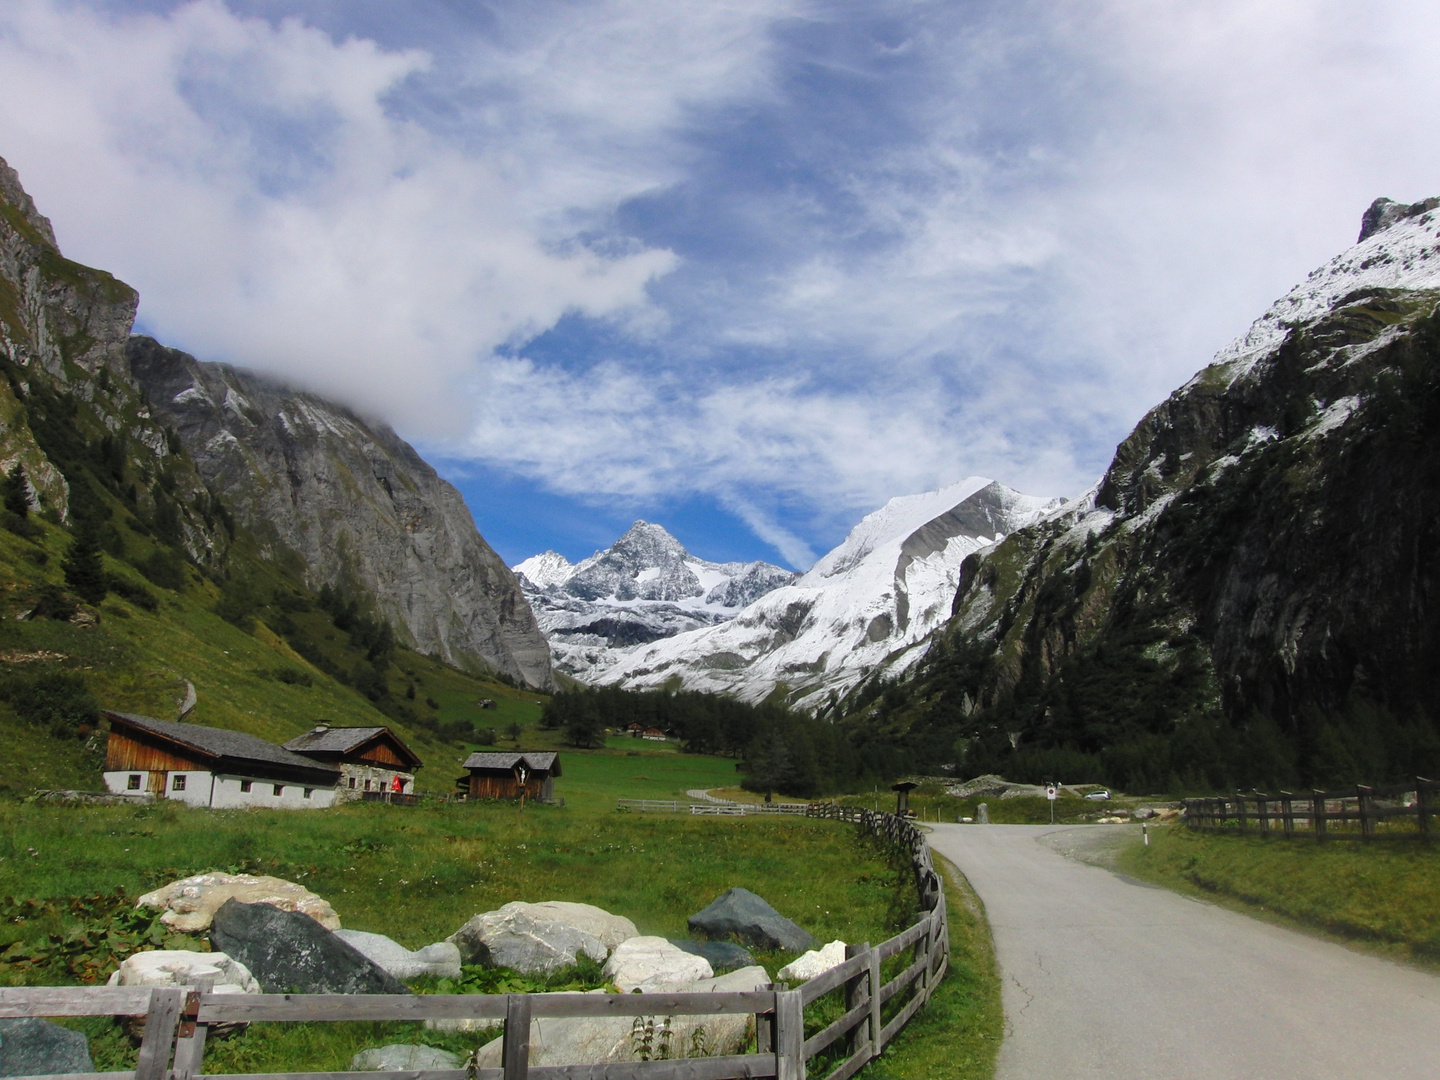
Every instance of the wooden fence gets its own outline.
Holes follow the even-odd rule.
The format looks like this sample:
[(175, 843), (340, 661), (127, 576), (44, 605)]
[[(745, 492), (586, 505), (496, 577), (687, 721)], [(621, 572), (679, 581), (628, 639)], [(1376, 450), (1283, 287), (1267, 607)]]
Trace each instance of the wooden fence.
[[(910, 854), (921, 915), (911, 927), (879, 945), (852, 944), (843, 963), (791, 990), (782, 983), (754, 992), (670, 994), (344, 995), (241, 995), (212, 993), (207, 983), (188, 988), (53, 987), (0, 989), (0, 1017), (145, 1016), (146, 1022), (135, 1071), (46, 1076), (45, 1080), (198, 1080), (209, 1028), (214, 1025), (257, 1022), (410, 1021), (483, 1018), (503, 1020), (502, 1067), (386, 1072), (386, 1080), (732, 1080), (773, 1077), (777, 1080), (805, 1080), (809, 1063), (822, 1054), (830, 1068), (824, 1080), (846, 1080), (875, 1058), (927, 1001), (948, 968), (949, 936), (943, 886), (921, 831), (893, 815), (830, 804), (811, 804), (807, 815), (853, 822)], [(643, 1017), (744, 1014), (754, 1017), (753, 1051), (725, 1056), (561, 1066), (529, 1066), (531, 1020), (549, 1017)], [(233, 1080), (377, 1080), (375, 1072), (315, 1072), (307, 1073), (230, 1074)], [(843, 996), (843, 1014), (807, 1038), (805, 1009), (831, 994)], [(881, 975), (888, 962), (908, 952), (910, 961), (887, 982)]]
[(802, 815), (807, 814), (810, 803), (743, 803), (733, 802), (711, 803), (625, 798), (618, 798), (616, 810), (627, 812), (670, 813), (688, 813), (693, 815), (742, 816), (761, 814)]
[(1257, 792), (1222, 797), (1184, 800), (1184, 821), (1190, 828), (1289, 838), (1302, 837), (1318, 841), (1391, 839), (1417, 836), (1428, 841), (1434, 831), (1437, 806), (1440, 802), (1440, 782), (1417, 777), (1413, 783), (1378, 787), (1360, 786), (1340, 791), (1268, 794)]

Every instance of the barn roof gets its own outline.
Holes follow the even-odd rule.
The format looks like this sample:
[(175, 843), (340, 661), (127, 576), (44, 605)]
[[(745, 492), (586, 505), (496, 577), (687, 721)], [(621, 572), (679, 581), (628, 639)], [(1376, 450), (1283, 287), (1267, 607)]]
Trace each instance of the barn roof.
[(388, 740), (404, 759), (408, 759), (412, 767), (420, 767), (421, 761), (407, 745), (386, 726), (373, 726), (336, 727), (322, 724), (307, 732), (290, 740), (283, 745), (285, 749), (308, 755), (334, 754), (341, 755), (356, 751), (368, 743), (378, 738)]
[(512, 770), (518, 762), (523, 760), (528, 768), (535, 771), (547, 771), (556, 776), (562, 775), (557, 752), (474, 752), (463, 762), (466, 769)]
[(211, 728), (193, 724), (164, 721), (144, 716), (101, 710), (114, 724), (118, 723), (181, 745), (212, 759), (227, 759), (238, 762), (251, 762), (326, 775), (332, 783), (340, 771), (254, 736), (231, 730)]

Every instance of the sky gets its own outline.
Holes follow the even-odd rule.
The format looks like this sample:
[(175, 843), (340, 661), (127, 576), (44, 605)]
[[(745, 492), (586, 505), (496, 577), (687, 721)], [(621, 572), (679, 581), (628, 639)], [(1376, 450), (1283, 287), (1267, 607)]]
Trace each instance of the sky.
[(551, 547), (575, 560), (611, 543), (636, 517), (666, 524), (697, 556), (808, 565), (883, 501), (982, 474), (1034, 495), (1074, 495), (1092, 483), (1133, 425), (1308, 271), (1355, 241), (1361, 212), (1378, 195), (1412, 202), (1440, 191), (1440, 6), (1395, 0), (936, 0), (651, 0), (192, 0), (7, 0), (0, 8), (0, 154), (17, 170), (71, 258), (112, 271), (141, 291), (137, 329), (199, 356), (272, 373), (390, 423), (463, 492), (482, 533), (509, 563)]

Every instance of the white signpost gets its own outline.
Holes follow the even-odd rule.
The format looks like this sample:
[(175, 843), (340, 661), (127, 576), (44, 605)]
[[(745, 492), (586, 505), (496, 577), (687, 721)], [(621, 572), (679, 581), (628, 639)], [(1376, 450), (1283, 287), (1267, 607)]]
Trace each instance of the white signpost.
[(1055, 824), (1055, 803), (1058, 798), (1058, 788), (1056, 784), (1052, 783), (1046, 785), (1046, 796), (1050, 803), (1051, 807), (1051, 823)]

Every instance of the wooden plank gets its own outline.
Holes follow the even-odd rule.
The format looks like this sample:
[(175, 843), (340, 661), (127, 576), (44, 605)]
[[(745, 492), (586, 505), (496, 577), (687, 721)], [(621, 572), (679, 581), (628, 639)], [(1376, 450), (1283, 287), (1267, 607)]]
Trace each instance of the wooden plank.
[(141, 1016), (147, 1013), (150, 1005), (151, 987), (27, 987), (0, 989), (0, 1018), (83, 1016)]
[[(204, 1074), (199, 1080), (377, 1080), (377, 1073), (373, 1071), (358, 1072), (344, 1071), (338, 1072), (270, 1073), (250, 1074)], [(471, 1073), (464, 1069), (448, 1070), (403, 1070), (387, 1071), (383, 1073), (383, 1080), (503, 1080), (503, 1070), (498, 1068), (483, 1068)]]
[(861, 972), (847, 981), (845, 993), (845, 1005), (849, 1008), (863, 1004), (866, 1010), (867, 1022), (853, 1029), (850, 1048), (852, 1056), (863, 1054), (868, 1061), (870, 1053), (870, 1034), (868, 1022), (869, 1012), (869, 957), (870, 947), (868, 941), (847, 946), (847, 957), (857, 957), (865, 959), (865, 967)]
[[(529, 1072), (529, 1080), (728, 1080), (745, 1077), (772, 1077), (776, 1075), (774, 1055), (738, 1055), (725, 1057), (671, 1059), (643, 1062), (615, 1062), (602, 1064), (534, 1067)], [(391, 1074), (386, 1073), (383, 1080), (390, 1080)]]
[(868, 958), (857, 954), (848, 959), (841, 964), (822, 973), (802, 984), (799, 988), (804, 1002), (808, 1004), (837, 988), (868, 968)]
[(853, 1076), (871, 1060), (868, 1050), (857, 1052), (833, 1070), (825, 1080), (848, 1080)]
[[(135, 1075), (134, 1071), (119, 1071), (115, 1072), (91, 1073), (45, 1074), (30, 1074), (13, 1080), (134, 1080)], [(375, 1080), (372, 1074), (369, 1080)]]
[(203, 976), (187, 991), (182, 1009), (172, 1068), (172, 1080), (193, 1080), (194, 1075), (200, 1074), (205, 1045), (208, 1035), (208, 1027), (197, 1023), (199, 1003), (203, 994), (211, 991), (214, 983), (214, 976)]
[(808, 1059), (823, 1051), (840, 1038), (851, 1032), (858, 1022), (868, 1020), (869, 1010), (868, 1000), (848, 1010), (838, 1019), (805, 1041), (803, 1045), (804, 1056)]
[(868, 982), (868, 993), (870, 1008), (870, 1019), (868, 1035), (869, 1045), (869, 1052), (872, 1058), (878, 1056), (882, 1049), (880, 1039), (882, 1015), (882, 1003), (881, 998), (882, 978), (880, 954), (878, 950), (872, 949), (869, 954), (870, 958), (870, 966)]
[(775, 1009), (776, 1023), (774, 1060), (777, 1080), (805, 1080), (803, 1004), (799, 990), (777, 992)]
[(136, 1080), (165, 1080), (169, 1066), (181, 1009), (184, 1001), (185, 991), (177, 987), (151, 987), (151, 1004), (146, 1016), (145, 1031), (137, 1057)]
[(908, 1022), (924, 1003), (924, 998), (917, 996), (907, 1003), (890, 1021), (882, 1030), (881, 1037), (882, 1050)]
[(355, 995), (331, 994), (301, 995), (280, 994), (254, 995), (232, 994), (223, 995), (209, 994), (202, 997), (198, 1017), (200, 1023), (268, 1021), (373, 1021), (443, 1019), (499, 1019), (505, 1015), (505, 998), (500, 995)]
[(531, 996), (523, 994), (507, 994), (506, 999), (506, 1016), (502, 1039), (502, 1067), (504, 1080), (526, 1080), (529, 1074), (531, 1011)]
[(924, 936), (928, 926), (928, 919), (921, 919), (908, 929), (875, 947), (882, 960), (894, 955), (913, 945), (917, 941)]
[(880, 994), (881, 1005), (888, 1003), (890, 999), (911, 985), (919, 976), (928, 962), (928, 958), (922, 956), (882, 988)]

